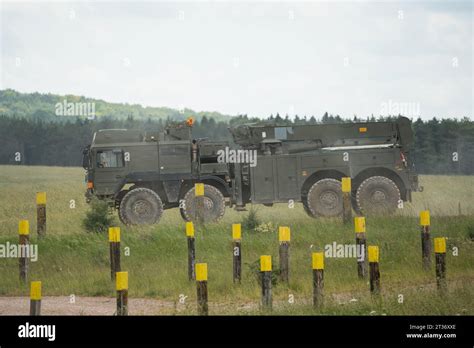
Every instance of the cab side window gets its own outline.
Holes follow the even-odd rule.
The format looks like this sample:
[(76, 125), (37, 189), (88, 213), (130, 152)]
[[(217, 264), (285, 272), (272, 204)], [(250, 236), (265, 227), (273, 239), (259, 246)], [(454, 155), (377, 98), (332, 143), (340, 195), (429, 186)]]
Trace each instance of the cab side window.
[(98, 168), (112, 168), (123, 167), (124, 165), (123, 151), (119, 149), (115, 149), (113, 150), (101, 150), (97, 151), (96, 156), (96, 162)]

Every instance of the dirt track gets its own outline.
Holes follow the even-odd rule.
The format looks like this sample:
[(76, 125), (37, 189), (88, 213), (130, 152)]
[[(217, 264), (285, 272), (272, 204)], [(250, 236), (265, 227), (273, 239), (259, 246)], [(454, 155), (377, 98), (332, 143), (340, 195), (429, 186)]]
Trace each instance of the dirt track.
[[(41, 314), (46, 315), (113, 315), (116, 309), (116, 302), (115, 298), (98, 297), (75, 297), (75, 303), (70, 303), (69, 296), (48, 296), (42, 298), (42, 303)], [(130, 314), (139, 315), (143, 315), (172, 314), (186, 309), (184, 305), (175, 306), (174, 302), (149, 299), (129, 299), (129, 310)], [(29, 315), (29, 298), (25, 297), (0, 297), (0, 315)]]

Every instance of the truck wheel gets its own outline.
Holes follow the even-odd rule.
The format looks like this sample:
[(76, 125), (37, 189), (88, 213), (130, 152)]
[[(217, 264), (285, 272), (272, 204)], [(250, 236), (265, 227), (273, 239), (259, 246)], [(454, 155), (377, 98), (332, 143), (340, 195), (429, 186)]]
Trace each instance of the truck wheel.
[(321, 216), (326, 217), (333, 217), (342, 214), (343, 205), (342, 204), (342, 197), (341, 182), (335, 179), (328, 179), (330, 178), (320, 180), (313, 184), (307, 195), (306, 206), (313, 217)]
[(163, 204), (159, 196), (153, 190), (141, 187), (143, 188), (137, 188), (130, 191), (124, 196), (120, 204), (119, 213), (120, 220), (127, 225), (136, 225), (153, 224), (159, 221), (163, 213)]
[[(203, 203), (204, 208), (201, 213), (203, 219), (205, 223), (210, 222), (214, 222), (222, 218), (224, 214), (225, 210), (225, 199), (222, 193), (218, 189), (213, 186), (205, 184), (204, 189)], [(185, 221), (196, 221), (196, 212), (195, 189), (193, 186), (184, 196), (185, 205), (182, 210)]]
[(185, 215), (185, 210), (183, 208), (179, 208), (179, 211), (181, 216), (184, 221), (189, 221), (191, 220), (187, 220), (186, 213)]
[(356, 198), (358, 208), (364, 215), (370, 215), (393, 214), (397, 208), (400, 197), (400, 192), (396, 184), (389, 178), (381, 176), (373, 176), (363, 181), (357, 189)]
[(304, 210), (307, 214), (309, 216), (313, 218), (314, 218), (318, 217), (314, 215), (311, 211), (308, 206), (307, 200), (307, 196), (306, 196), (302, 198), (302, 202)]

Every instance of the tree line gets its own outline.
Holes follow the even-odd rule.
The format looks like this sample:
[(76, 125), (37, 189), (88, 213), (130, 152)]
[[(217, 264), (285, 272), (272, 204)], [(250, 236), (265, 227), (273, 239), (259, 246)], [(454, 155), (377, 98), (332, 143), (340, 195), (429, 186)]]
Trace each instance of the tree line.
[[(91, 120), (83, 118), (72, 118), (62, 122), (46, 121), (39, 118), (21, 118), (2, 115), (0, 119), (0, 164), (44, 165), (55, 166), (81, 166), (82, 148), (91, 143), (94, 132), (100, 129), (121, 129), (162, 130), (166, 125), (177, 121), (170, 117), (163, 119), (137, 119), (132, 116), (120, 119), (109, 117), (102, 117)], [(415, 136), (415, 141), (410, 153), (418, 172), (424, 174), (461, 174), (470, 175), (474, 174), (474, 122), (467, 118), (459, 119), (434, 119), (426, 120), (416, 119), (412, 124)], [(258, 122), (263, 122), (281, 125), (333, 123), (386, 120), (391, 117), (379, 117), (344, 119), (338, 116), (329, 115), (326, 113), (321, 119), (296, 116), (292, 119), (278, 115), (272, 115), (265, 120), (242, 115), (231, 118), (227, 121), (216, 121), (213, 117), (203, 116), (193, 125), (193, 137), (198, 138), (208, 138), (214, 140), (230, 140), (230, 134), (227, 128), (236, 124)]]

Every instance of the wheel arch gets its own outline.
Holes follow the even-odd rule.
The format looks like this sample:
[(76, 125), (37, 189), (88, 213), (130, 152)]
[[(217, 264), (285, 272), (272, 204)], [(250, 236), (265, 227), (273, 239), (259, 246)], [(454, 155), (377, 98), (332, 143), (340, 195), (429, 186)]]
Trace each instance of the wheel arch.
[(225, 180), (217, 176), (205, 176), (200, 178), (200, 180), (188, 180), (183, 182), (180, 189), (179, 198), (182, 199), (188, 190), (192, 188), (195, 183), (203, 183), (214, 187), (218, 189), (225, 197), (230, 197), (231, 193), (230, 187), (228, 185)]
[(314, 172), (312, 175), (307, 178), (303, 184), (301, 189), (301, 193), (302, 199), (305, 197), (313, 184), (322, 179), (335, 179), (340, 181), (342, 177), (343, 177), (347, 176), (342, 172), (337, 170), (332, 169), (330, 170), (322, 170)]

